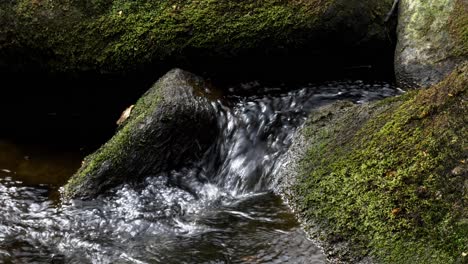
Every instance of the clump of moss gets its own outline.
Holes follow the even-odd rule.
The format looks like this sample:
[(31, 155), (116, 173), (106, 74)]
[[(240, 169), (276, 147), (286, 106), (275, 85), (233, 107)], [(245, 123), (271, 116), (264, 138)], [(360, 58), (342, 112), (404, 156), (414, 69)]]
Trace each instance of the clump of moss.
[[(429, 89), (410, 92), (402, 96), (377, 103), (374, 108), (385, 106), (385, 111), (371, 111), (367, 120), (358, 126), (357, 132), (347, 131), (347, 126), (327, 127), (318, 131), (323, 134), (318, 142), (313, 142), (301, 164), (300, 176), (293, 190), (293, 204), (296, 204), (306, 222), (313, 222), (326, 230), (328, 240), (346, 241), (357, 256), (372, 256), (385, 263), (453, 263), (466, 261), (468, 250), (468, 212), (466, 208), (468, 200), (467, 179), (468, 148), (467, 143), (468, 133), (466, 125), (468, 121), (467, 104), (467, 63), (456, 70), (443, 81)], [(343, 118), (352, 120), (360, 112), (357, 106)]]

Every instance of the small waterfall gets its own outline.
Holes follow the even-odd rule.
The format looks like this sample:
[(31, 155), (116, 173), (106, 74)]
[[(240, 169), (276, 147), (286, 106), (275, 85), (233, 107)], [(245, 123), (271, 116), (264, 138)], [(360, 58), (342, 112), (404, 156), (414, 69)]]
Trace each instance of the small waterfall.
[(195, 263), (256, 262), (260, 263), (289, 261), (295, 263), (316, 259), (318, 264), (323, 262), (323, 256), (315, 245), (305, 237), (291, 214), (277, 196), (271, 193), (275, 180), (282, 156), (290, 145), (295, 131), (304, 121), (312, 109), (338, 100), (345, 99), (360, 103), (398, 94), (398, 90), (385, 83), (369, 84), (358, 82), (332, 82), (286, 92), (276, 89), (264, 88), (269, 94), (260, 92), (249, 97), (229, 96), (212, 104), (218, 112), (220, 133), (216, 141), (200, 161), (191, 166), (157, 175), (149, 175), (140, 185), (128, 184), (115, 188), (110, 194), (91, 201), (77, 201), (59, 206), (54, 205), (47, 197), (47, 186), (33, 187), (23, 186), (8, 175), (0, 178), (0, 261), (49, 263), (53, 261), (72, 263)]
[[(221, 133), (211, 152), (203, 161), (202, 167), (210, 174), (207, 178), (218, 186), (230, 191), (234, 195), (271, 190), (275, 181), (276, 173), (280, 165), (282, 155), (288, 150), (295, 132), (304, 121), (312, 110), (326, 104), (345, 99), (359, 104), (393, 95), (400, 92), (386, 84), (365, 84), (359, 80), (355, 82), (330, 82), (317, 87), (304, 88), (285, 93), (278, 93), (274, 95), (260, 95), (248, 97), (236, 97), (230, 99), (234, 101), (232, 107), (227, 107), (219, 102), (216, 106), (219, 118), (219, 125)], [(263, 88), (268, 91), (273, 89)]]

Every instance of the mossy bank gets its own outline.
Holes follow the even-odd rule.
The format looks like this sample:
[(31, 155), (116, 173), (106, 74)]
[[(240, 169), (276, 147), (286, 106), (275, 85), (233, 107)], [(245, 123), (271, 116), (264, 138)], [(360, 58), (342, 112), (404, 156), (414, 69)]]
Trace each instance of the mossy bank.
[[(165, 71), (175, 66), (201, 71), (208, 70), (212, 73), (223, 70), (228, 71), (241, 67), (259, 71), (280, 57), (309, 57), (319, 60), (309, 62), (319, 68), (329, 60), (342, 64), (345, 56), (352, 56), (357, 48), (364, 52), (359, 57), (369, 59), (382, 54), (382, 50), (392, 51), (391, 31), (383, 21), (391, 5), (392, 0), (368, 1), (320, 0), (301, 1), (297, 0), (232, 1), (222, 0), (179, 1), (175, 0), (162, 1), (58, 0), (14, 0), (0, 2), (0, 67), (9, 70), (34, 70), (41, 69), (47, 72), (60, 72), (71, 73), (90, 72), (124, 74), (142, 71)], [(321, 55), (323, 50), (328, 50), (326, 59)], [(282, 66), (278, 62), (275, 67)]]
[[(351, 107), (347, 104), (320, 112), (313, 113), (292, 147), (291, 162), (286, 170), (283, 188), (286, 197), (300, 216), (310, 234), (316, 238), (328, 243), (331, 256), (354, 262), (369, 257), (383, 263), (466, 263), (468, 250), (468, 146), (467, 75), (468, 65), (464, 64), (451, 73), (446, 79), (429, 89), (409, 92), (402, 96), (367, 105)], [(347, 250), (335, 250), (343, 244)]]

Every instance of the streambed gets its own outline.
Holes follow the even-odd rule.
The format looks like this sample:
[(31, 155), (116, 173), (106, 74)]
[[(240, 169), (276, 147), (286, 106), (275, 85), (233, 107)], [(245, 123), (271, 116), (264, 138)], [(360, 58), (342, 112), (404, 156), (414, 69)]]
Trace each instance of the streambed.
[(62, 149), (51, 150), (46, 146), (31, 146), (3, 141), (0, 145), (0, 262), (13, 263), (296, 263), (324, 263), (326, 258), (313, 241), (308, 240), (292, 213), (279, 197), (273, 193), (282, 156), (290, 145), (295, 131), (304, 121), (311, 109), (340, 100), (350, 100), (356, 103), (362, 103), (400, 94), (399, 90), (386, 83), (365, 83), (361, 81), (342, 81), (303, 86), (285, 93), (281, 87), (262, 87), (259, 83), (244, 84), (232, 88), (233, 94), (242, 94), (238, 91), (255, 89), (257, 94), (245, 96), (228, 95), (213, 104), (218, 113), (218, 124), (220, 131), (217, 140), (201, 160), (187, 167), (157, 175), (150, 175), (140, 184), (123, 185), (92, 201), (73, 201), (64, 204), (58, 200), (57, 190), (81, 163), (82, 154), (78, 151), (70, 153)]

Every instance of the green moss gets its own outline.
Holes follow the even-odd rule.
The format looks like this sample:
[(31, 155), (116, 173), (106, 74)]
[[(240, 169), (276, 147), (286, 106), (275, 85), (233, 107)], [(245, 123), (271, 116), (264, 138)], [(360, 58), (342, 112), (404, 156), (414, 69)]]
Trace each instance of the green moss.
[[(317, 223), (328, 231), (328, 239), (344, 238), (357, 255), (371, 255), (386, 263), (452, 263), (463, 261), (462, 252), (468, 253), (468, 213), (466, 209), (468, 194), (465, 187), (466, 174), (457, 175), (451, 171), (458, 166), (463, 166), (467, 162), (468, 136), (466, 102), (467, 64), (454, 72), (442, 82), (430, 89), (410, 92), (404, 96), (379, 102), (376, 107), (387, 105), (386, 110), (374, 112), (366, 123), (356, 132), (347, 131), (346, 125), (327, 129), (327, 135), (319, 137), (321, 141), (313, 144), (306, 157), (301, 161), (302, 171), (294, 192), (298, 203), (304, 219)], [(347, 117), (351, 120), (356, 113), (351, 111)]]
[(449, 31), (451, 35), (454, 40), (454, 48), (453, 52), (454, 56), (467, 56), (468, 52), (468, 16), (466, 15), (468, 12), (468, 5), (465, 1), (461, 0), (457, 0), (455, 3), (454, 11), (452, 12), (449, 24)]
[[(158, 1), (141, 0), (129, 1), (90, 0), (86, 1), (68, 0), (53, 1), (31, 0), (18, 0), (14, 6), (16, 15), (14, 20), (8, 23), (18, 26), (15, 42), (24, 48), (42, 51), (44, 59), (55, 71), (69, 71), (75, 69), (90, 69), (108, 72), (127, 70), (168, 59), (175, 59), (196, 54), (232, 57), (255, 48), (263, 50), (275, 49), (285, 46), (293, 48), (311, 41), (311, 34), (319, 28), (332, 27), (343, 19), (350, 19), (355, 9), (339, 11), (345, 15), (322, 19), (325, 12), (339, 0), (314, 0), (310, 1), (290, 0), (240, 1), (216, 0), (200, 0), (182, 1), (178, 0)], [(386, 0), (381, 3), (369, 5), (367, 12), (375, 16), (391, 5), (390, 0)], [(348, 4), (343, 6), (349, 8)]]
[(279, 42), (286, 41), (288, 34), (297, 27), (309, 27), (308, 23), (314, 22), (314, 15), (302, 6), (291, 1), (268, 0), (261, 3), (257, 1), (146, 1), (95, 1), (83, 8), (77, 1), (38, 1), (22, 0), (16, 5), (17, 23), (22, 27), (23, 45), (53, 52), (57, 59), (57, 65), (67, 65), (71, 68), (82, 66), (110, 71), (122, 70), (130, 65), (150, 63), (155, 60), (163, 60), (169, 56), (176, 56), (186, 48), (212, 50), (222, 49), (226, 45), (233, 55), (239, 50), (248, 48), (267, 38)]
[(79, 171), (75, 173), (75, 174), (65, 186), (65, 197), (70, 197), (74, 196), (74, 191), (82, 184), (84, 180), (90, 177), (90, 175), (95, 175), (97, 170), (99, 170), (107, 162), (114, 165), (121, 164), (126, 164), (122, 160), (125, 156), (126, 150), (138, 143), (134, 140), (141, 140), (132, 138), (133, 130), (138, 129), (138, 124), (141, 124), (148, 115), (148, 111), (153, 111), (161, 102), (160, 88), (161, 82), (157, 82), (147, 93), (138, 100), (129, 117), (121, 127), (122, 127), (107, 143), (94, 153), (86, 157)]

